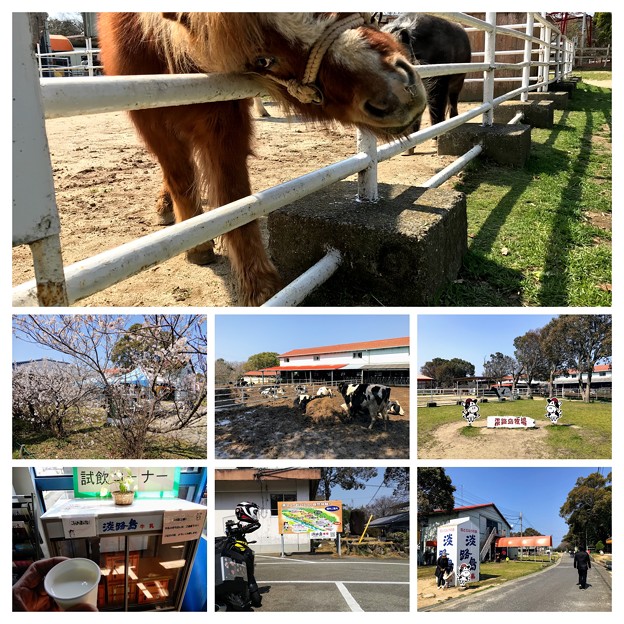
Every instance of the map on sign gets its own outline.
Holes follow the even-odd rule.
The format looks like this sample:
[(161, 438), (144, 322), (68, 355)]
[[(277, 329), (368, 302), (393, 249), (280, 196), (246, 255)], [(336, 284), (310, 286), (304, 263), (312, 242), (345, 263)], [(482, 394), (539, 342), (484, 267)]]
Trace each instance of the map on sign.
[(278, 502), (278, 518), (280, 533), (284, 534), (319, 533), (330, 537), (342, 531), (342, 501), (294, 501), (292, 502)]

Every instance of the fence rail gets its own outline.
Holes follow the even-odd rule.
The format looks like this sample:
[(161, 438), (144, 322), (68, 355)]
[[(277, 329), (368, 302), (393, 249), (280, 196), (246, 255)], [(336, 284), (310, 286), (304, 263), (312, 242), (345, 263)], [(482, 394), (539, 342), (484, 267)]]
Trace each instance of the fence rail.
[[(485, 40), (484, 63), (422, 66), (418, 69), (422, 77), (482, 71), (483, 103), (454, 118), (412, 134), (406, 139), (378, 146), (372, 137), (358, 132), (357, 153), (348, 159), (255, 194), (69, 266), (63, 268), (60, 241), (60, 223), (56, 203), (44, 119), (84, 114), (246, 98), (262, 94), (262, 88), (249, 77), (217, 75), (105, 77), (41, 78), (31, 49), (26, 14), (14, 13), (13, 18), (13, 78), (14, 160), (13, 245), (28, 244), (32, 250), (35, 279), (15, 287), (13, 293), (13, 306), (48, 306), (69, 305), (155, 265), (338, 181), (358, 173), (360, 200), (377, 201), (377, 163), (448, 131), (480, 115), (484, 125), (492, 125), (494, 107), (519, 95), (525, 101), (532, 90), (546, 91), (549, 85), (572, 70), (574, 45), (540, 14), (527, 13), (527, 23), (506, 26), (496, 26), (496, 13), (487, 13), (485, 21), (460, 13), (435, 13), (440, 16), (485, 32)], [(285, 293), (281, 293), (265, 305), (296, 305), (341, 265), (340, 250), (328, 250), (328, 255)], [(513, 36), (526, 42), (519, 63), (496, 63), (496, 34)], [(519, 71), (521, 86), (499, 97), (494, 97), (495, 72), (502, 69)], [(423, 184), (427, 187), (436, 186), (458, 171), (480, 151), (475, 149), (458, 159), (445, 176), (437, 176)], [(538, 67), (538, 77), (530, 77), (531, 67)], [(533, 35), (535, 23), (540, 27), (540, 37)]]

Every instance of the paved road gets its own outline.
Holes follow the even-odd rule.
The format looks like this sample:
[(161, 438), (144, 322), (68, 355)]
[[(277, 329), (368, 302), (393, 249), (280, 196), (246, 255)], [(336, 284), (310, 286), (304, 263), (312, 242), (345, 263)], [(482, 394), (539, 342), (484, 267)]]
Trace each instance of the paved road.
[(560, 563), (540, 573), (509, 582), (497, 588), (480, 592), (474, 596), (466, 597), (425, 610), (436, 611), (482, 611), (489, 612), (508, 611), (557, 612), (612, 611), (611, 582), (611, 573), (595, 563), (588, 573), (588, 588), (581, 591), (577, 585), (578, 575), (573, 566), (573, 559), (565, 553)]
[(256, 554), (256, 576), (264, 604), (257, 612), (284, 611), (318, 612), (323, 611), (343, 612), (392, 611), (409, 611), (409, 560), (392, 560), (351, 557), (334, 558), (297, 554), (284, 558), (277, 556)]

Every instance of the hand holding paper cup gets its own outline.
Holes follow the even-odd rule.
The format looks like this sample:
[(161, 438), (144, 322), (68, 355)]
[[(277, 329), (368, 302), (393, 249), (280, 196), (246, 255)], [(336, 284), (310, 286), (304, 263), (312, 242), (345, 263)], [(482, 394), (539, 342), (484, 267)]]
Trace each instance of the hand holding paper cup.
[(65, 560), (52, 568), (45, 577), (44, 587), (49, 596), (53, 598), (61, 610), (67, 610), (80, 604), (89, 604), (97, 608), (98, 584), (102, 575), (98, 564), (86, 558), (74, 558)]

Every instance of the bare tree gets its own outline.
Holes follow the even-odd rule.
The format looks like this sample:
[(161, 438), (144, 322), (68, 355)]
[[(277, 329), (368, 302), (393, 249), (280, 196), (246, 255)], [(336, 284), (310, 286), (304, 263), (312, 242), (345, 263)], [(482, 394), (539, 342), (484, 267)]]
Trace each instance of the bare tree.
[(70, 356), (74, 362), (89, 371), (106, 402), (108, 422), (116, 427), (119, 435), (119, 452), (124, 457), (142, 458), (147, 450), (148, 438), (154, 434), (170, 435), (173, 440), (175, 432), (198, 426), (206, 419), (206, 342), (204, 317), (197, 315), (146, 315), (140, 327), (132, 326), (133, 337), (139, 337), (143, 348), (136, 351), (129, 362), (135, 371), (124, 370), (117, 374), (111, 372), (115, 345), (128, 334), (128, 317), (103, 315), (19, 315), (14, 317), (14, 330), (18, 338)]
[(514, 339), (515, 353), (516, 360), (524, 369), (525, 375), (527, 379), (527, 392), (530, 397), (532, 394), (531, 383), (536, 377), (544, 372), (545, 368), (545, 364), (540, 342), (540, 330), (529, 330), (527, 333)]

